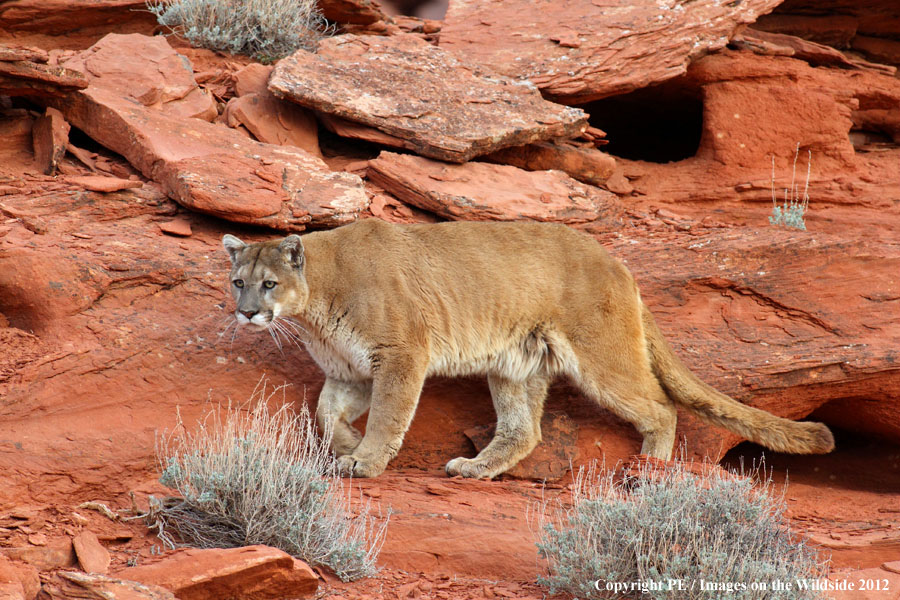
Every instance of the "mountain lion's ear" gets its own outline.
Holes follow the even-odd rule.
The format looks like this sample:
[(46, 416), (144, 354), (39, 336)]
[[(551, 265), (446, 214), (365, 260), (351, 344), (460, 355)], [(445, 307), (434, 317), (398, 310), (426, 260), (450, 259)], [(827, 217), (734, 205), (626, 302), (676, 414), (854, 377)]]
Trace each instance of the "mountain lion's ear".
[(231, 261), (233, 264), (235, 262), (236, 256), (239, 251), (247, 246), (245, 243), (238, 238), (230, 234), (227, 234), (223, 236), (222, 242), (224, 247), (228, 253)]
[(304, 261), (304, 249), (300, 235), (292, 234), (287, 237), (280, 243), (279, 247), (286, 261), (290, 263), (293, 267), (298, 269), (302, 268)]

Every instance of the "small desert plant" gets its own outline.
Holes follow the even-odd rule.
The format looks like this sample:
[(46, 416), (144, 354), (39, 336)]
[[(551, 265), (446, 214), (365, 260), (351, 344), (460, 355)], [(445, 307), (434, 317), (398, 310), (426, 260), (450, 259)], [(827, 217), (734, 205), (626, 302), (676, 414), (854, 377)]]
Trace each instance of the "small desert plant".
[(296, 415), (287, 404), (272, 412), (267, 405), (278, 389), (268, 393), (262, 382), (250, 402), (256, 405), (249, 411), (229, 406), (214, 408), (194, 432), (187, 432), (179, 417), (176, 433), (158, 438), (157, 455), (162, 473), (160, 481), (180, 496), (163, 500), (151, 498), (150, 523), (166, 546), (175, 547), (172, 531), (183, 544), (207, 549), (263, 544), (279, 548), (311, 564), (328, 566), (344, 581), (375, 574), (375, 560), (383, 542), (387, 519), (379, 525), (365, 502), (354, 517), (350, 509), (350, 496), (336, 472), (336, 464), (328, 448), (328, 434), (320, 438), (305, 405)]
[(779, 207), (775, 186), (775, 158), (772, 156), (772, 191), (773, 215), (769, 217), (769, 222), (773, 225), (806, 230), (804, 217), (809, 203), (808, 191), (811, 166), (811, 151), (808, 151), (808, 158), (806, 180), (802, 194), (800, 194), (799, 185), (796, 181), (796, 169), (799, 152), (799, 142), (795, 150), (793, 163), (791, 185), (790, 190), (784, 189), (784, 203)]
[(538, 578), (553, 593), (565, 591), (579, 598), (630, 598), (719, 600), (723, 597), (745, 599), (781, 598), (786, 600), (819, 598), (818, 591), (798, 589), (805, 585), (812, 588), (825, 571), (814, 551), (793, 537), (785, 524), (783, 499), (771, 496), (771, 478), (755, 485), (751, 479), (710, 469), (700, 476), (678, 466), (662, 471), (645, 466), (639, 468), (637, 476), (619, 480), (611, 473), (599, 476), (595, 467), (580, 470), (575, 482), (573, 505), (548, 511), (548, 504), (541, 504), (539, 553), (549, 561), (550, 576)]
[(263, 62), (271, 62), (288, 55), (299, 49), (314, 50), (319, 40), (330, 32), (330, 27), (321, 13), (315, 0), (147, 0), (147, 8), (157, 16), (158, 22), (195, 46), (237, 54), (249, 55)]

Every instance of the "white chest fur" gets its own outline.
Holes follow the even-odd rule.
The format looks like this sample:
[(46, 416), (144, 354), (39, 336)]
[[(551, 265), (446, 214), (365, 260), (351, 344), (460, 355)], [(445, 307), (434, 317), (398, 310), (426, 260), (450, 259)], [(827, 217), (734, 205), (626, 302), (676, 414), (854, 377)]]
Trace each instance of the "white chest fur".
[(305, 343), (308, 352), (326, 375), (326, 376), (343, 381), (360, 381), (372, 378), (372, 372), (370, 354), (363, 344), (348, 333), (339, 330), (326, 334), (316, 331), (311, 332)]

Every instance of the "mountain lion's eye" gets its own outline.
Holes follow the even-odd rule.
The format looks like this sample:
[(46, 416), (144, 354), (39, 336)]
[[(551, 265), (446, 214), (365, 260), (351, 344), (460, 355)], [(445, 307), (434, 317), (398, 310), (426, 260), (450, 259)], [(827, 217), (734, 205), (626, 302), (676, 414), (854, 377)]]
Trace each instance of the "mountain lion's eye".
[(233, 282), (234, 286), (238, 288), (243, 288), (245, 282), (241, 279), (235, 279)]
[(269, 280), (263, 282), (263, 284), (266, 289), (270, 289), (274, 288), (277, 284), (277, 282)]

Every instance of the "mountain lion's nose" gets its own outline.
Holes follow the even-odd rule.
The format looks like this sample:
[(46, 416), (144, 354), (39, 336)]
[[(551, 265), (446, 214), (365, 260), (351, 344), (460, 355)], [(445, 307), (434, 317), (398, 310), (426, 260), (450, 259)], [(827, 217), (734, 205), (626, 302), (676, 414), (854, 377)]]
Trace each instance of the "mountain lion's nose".
[(249, 321), (256, 313), (257, 315), (257, 311), (253, 311), (241, 310), (240, 313), (246, 317)]

